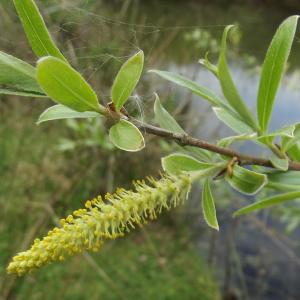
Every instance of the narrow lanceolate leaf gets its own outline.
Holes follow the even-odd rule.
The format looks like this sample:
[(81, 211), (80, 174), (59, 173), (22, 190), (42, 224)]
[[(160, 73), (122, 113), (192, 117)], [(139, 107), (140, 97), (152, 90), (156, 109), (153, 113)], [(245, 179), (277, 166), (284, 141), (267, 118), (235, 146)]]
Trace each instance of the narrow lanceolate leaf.
[(177, 122), (162, 105), (159, 98), (157, 94), (156, 93), (156, 98), (154, 106), (155, 119), (161, 128), (177, 133), (185, 133), (185, 132), (180, 126)]
[[(283, 141), (284, 140), (288, 140), (293, 138), (294, 136), (295, 129), (295, 125), (291, 125), (272, 132), (260, 135), (257, 139), (260, 143), (267, 145), (271, 145), (274, 143), (274, 139), (277, 137), (281, 137)], [(283, 149), (282, 149), (283, 151), (285, 150)]]
[(276, 205), (284, 203), (288, 201), (293, 200), (300, 198), (300, 191), (293, 191), (295, 192), (291, 192), (278, 195), (265, 199), (256, 202), (243, 208), (242, 208), (234, 213), (234, 216), (237, 216), (255, 211), (266, 208)]
[[(159, 98), (157, 94), (155, 94), (156, 99), (155, 102), (154, 107), (155, 119), (158, 124), (162, 128), (169, 131), (181, 134), (184, 134), (185, 132), (176, 121), (163, 106), (161, 103)], [(185, 146), (184, 148), (198, 157), (206, 161), (211, 159), (211, 154), (210, 152), (203, 149), (198, 148), (189, 146)]]
[(175, 153), (162, 158), (162, 166), (164, 170), (170, 174), (177, 174), (183, 172), (190, 172), (197, 171), (210, 168), (214, 166), (214, 164), (205, 163), (185, 154)]
[(269, 133), (265, 135), (262, 135), (262, 137), (266, 136), (267, 137), (278, 137), (276, 136), (292, 138), (294, 137), (295, 128), (295, 125), (290, 125)]
[(37, 81), (36, 76), (36, 71), (34, 67), (23, 61), (17, 58), (5, 53), (0, 50), (0, 84), (8, 85), (13, 89), (15, 89), (33, 92), (42, 93), (42, 91)]
[(218, 220), (217, 219), (215, 206), (213, 197), (210, 186), (210, 182), (209, 179), (206, 179), (204, 185), (203, 184), (202, 197), (202, 207), (204, 218), (207, 224), (214, 229), (219, 230)]
[(131, 123), (125, 120), (120, 120), (119, 122), (111, 127), (109, 132), (109, 136), (112, 143), (118, 148), (125, 151), (134, 152), (142, 150), (145, 146), (145, 142), (143, 136), (137, 127)]
[(185, 77), (171, 72), (156, 70), (150, 70), (149, 72), (155, 73), (156, 74), (163, 78), (172, 82), (189, 90), (193, 93), (199, 96), (208, 101), (213, 105), (217, 105), (218, 106), (222, 105), (222, 100), (211, 91), (208, 89), (199, 85), (196, 83)]
[(266, 131), (268, 126), (272, 111), (275, 98), (284, 70), (291, 48), (293, 42), (296, 29), (298, 16), (293, 16), (286, 19), (278, 28), (273, 38), (268, 50), (263, 64), (257, 99), (257, 111), (259, 123), (262, 130)]
[(235, 85), (231, 76), (227, 62), (226, 56), (227, 42), (227, 36), (229, 31), (233, 26), (231, 25), (226, 27), (223, 34), (220, 53), (218, 65), (219, 74), (219, 78), (223, 93), (228, 102), (231, 106), (240, 116), (242, 120), (250, 126), (253, 130), (257, 130), (257, 126), (255, 121), (251, 113), (239, 94), (239, 93)]
[(31, 92), (27, 91), (23, 91), (8, 89), (1, 89), (0, 87), (0, 95), (12, 95), (24, 97), (42, 98), (48, 98), (48, 96), (44, 95), (45, 94)]
[(53, 56), (66, 61), (66, 60), (60, 51), (55, 44), (50, 34), (47, 29), (44, 21), (40, 13), (38, 8), (33, 0), (14, 0), (14, 4), (20, 19), (29, 42), (34, 52), (38, 57), (49, 56)]
[(272, 154), (270, 158), (270, 160), (273, 166), (278, 169), (284, 171), (288, 170), (289, 162), (287, 157), (285, 158), (280, 158), (274, 154)]
[(227, 110), (223, 108), (217, 107), (213, 107), (213, 110), (218, 119), (222, 121), (224, 123), (235, 132), (239, 134), (246, 134), (253, 133), (253, 129), (244, 122), (241, 119), (241, 118), (234, 113)]
[(95, 92), (79, 73), (66, 63), (59, 59), (54, 57), (46, 57), (39, 60), (37, 66), (37, 79), (44, 92), (56, 102), (66, 106), (76, 111), (96, 111), (100, 113), (104, 111), (104, 107), (100, 106)]
[(239, 166), (235, 165), (233, 169), (233, 173), (226, 176), (226, 181), (235, 189), (240, 192), (244, 194), (252, 195), (255, 194), (264, 187), (267, 182), (267, 176), (263, 174), (257, 173), (255, 172)]
[(90, 111), (85, 112), (81, 112), (75, 111), (63, 105), (58, 104), (58, 105), (53, 106), (44, 111), (40, 116), (37, 122), (37, 124), (39, 124), (47, 121), (63, 119), (87, 118), (93, 118), (98, 117), (101, 115), (99, 113), (95, 112), (88, 112)]
[(257, 138), (257, 134), (256, 133), (253, 133), (249, 134), (243, 134), (235, 136), (230, 136), (222, 139), (218, 142), (218, 146), (224, 147), (228, 147), (233, 143), (238, 141), (242, 141), (253, 140)]
[(117, 111), (121, 109), (128, 99), (134, 90), (139, 80), (142, 73), (144, 62), (144, 55), (143, 51), (140, 51), (137, 53), (124, 63), (117, 75), (114, 81), (111, 92), (112, 100), (114, 104)]
[(289, 171), (287, 172), (275, 172), (268, 174), (268, 184), (267, 186), (275, 189), (287, 191), (288, 190), (300, 190), (300, 172), (298, 171)]

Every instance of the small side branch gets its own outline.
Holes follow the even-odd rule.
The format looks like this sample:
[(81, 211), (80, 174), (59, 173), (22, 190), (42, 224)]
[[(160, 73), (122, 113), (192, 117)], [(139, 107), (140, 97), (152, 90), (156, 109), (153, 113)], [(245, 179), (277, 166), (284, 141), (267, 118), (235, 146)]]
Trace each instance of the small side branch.
[[(236, 157), (239, 161), (240, 165), (256, 165), (274, 168), (270, 160), (268, 159), (246, 155), (230, 148), (221, 147), (214, 144), (209, 143), (203, 140), (194, 138), (186, 134), (174, 133), (160, 128), (155, 126), (143, 123), (134, 119), (130, 120), (140, 129), (145, 132), (167, 139), (174, 141), (183, 146), (192, 146), (207, 150), (211, 152), (217, 153), (231, 158)], [(300, 163), (293, 161), (289, 161), (289, 170), (293, 170), (300, 171)]]

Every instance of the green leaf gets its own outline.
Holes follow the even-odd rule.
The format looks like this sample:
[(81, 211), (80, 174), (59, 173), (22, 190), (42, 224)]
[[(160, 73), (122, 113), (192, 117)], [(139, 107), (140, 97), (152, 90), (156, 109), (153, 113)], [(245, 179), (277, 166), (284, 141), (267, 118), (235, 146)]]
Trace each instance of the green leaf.
[(228, 102), (231, 106), (239, 115), (243, 121), (256, 131), (258, 129), (255, 121), (251, 113), (246, 105), (240, 96), (238, 91), (234, 83), (229, 70), (226, 57), (227, 40), (227, 36), (229, 31), (234, 25), (228, 25), (224, 30), (222, 39), (221, 48), (218, 65), (219, 74), (219, 78), (223, 93)]
[(246, 134), (253, 133), (253, 129), (245, 123), (237, 116), (233, 113), (223, 108), (217, 107), (213, 107), (213, 110), (219, 120), (220, 120), (224, 123), (235, 132), (239, 134)]
[(187, 151), (191, 154), (192, 154), (197, 158), (204, 161), (212, 161), (212, 156), (213, 156), (212, 152), (208, 151), (207, 150), (192, 146), (184, 146), (183, 149)]
[(266, 55), (262, 68), (257, 100), (257, 111), (259, 123), (263, 131), (266, 131), (268, 126), (272, 111), (275, 98), (285, 67), (291, 48), (293, 42), (296, 29), (298, 16), (291, 16), (282, 23), (277, 30), (273, 38)]
[(93, 90), (80, 74), (69, 65), (61, 60), (54, 57), (46, 57), (39, 60), (37, 66), (37, 75), (38, 81), (44, 92), (56, 102), (77, 111), (83, 112), (84, 111), (96, 111), (103, 114), (104, 108), (99, 105), (97, 97)]
[(157, 94), (155, 94), (156, 98), (154, 106), (155, 119), (157, 123), (158, 123), (160, 127), (166, 130), (177, 133), (184, 134), (185, 132), (176, 121), (168, 112), (162, 105), (159, 98)]
[(256, 202), (252, 204), (242, 208), (234, 213), (235, 217), (240, 215), (245, 214), (262, 209), (270, 207), (276, 205), (281, 204), (288, 201), (293, 200), (300, 198), (300, 191), (293, 191), (295, 192), (291, 192), (278, 195), (265, 199)]
[(139, 80), (142, 73), (144, 62), (144, 55), (143, 51), (140, 51), (126, 61), (121, 68), (116, 77), (113, 84), (111, 94), (113, 102), (117, 111), (121, 109), (128, 99), (134, 90)]
[(202, 197), (202, 207), (204, 218), (207, 224), (214, 229), (219, 230), (218, 220), (217, 219), (215, 206), (213, 196), (211, 192), (210, 183), (209, 179), (206, 179), (204, 185), (203, 184)]
[(34, 52), (38, 57), (49, 56), (53, 56), (66, 61), (64, 57), (53, 41), (50, 34), (47, 29), (44, 21), (40, 13), (38, 8), (33, 0), (14, 0), (14, 4), (20, 19), (29, 42)]
[(151, 72), (156, 74), (163, 78), (172, 82), (189, 90), (193, 93), (205, 99), (211, 103), (211, 104), (219, 106), (222, 105), (222, 100), (218, 98), (215, 94), (208, 89), (204, 87), (200, 86), (196, 83), (185, 77), (171, 72), (156, 70), (150, 70), (147, 72)]
[(37, 124), (43, 123), (43, 122), (61, 119), (65, 119), (84, 118), (91, 118), (100, 117), (99, 113), (95, 112), (81, 112), (75, 111), (65, 106), (59, 104), (54, 106), (53, 106), (44, 111), (40, 116), (37, 122)]
[(198, 62), (211, 72), (218, 78), (219, 76), (218, 71), (218, 67), (212, 64), (209, 60), (208, 56), (209, 52), (207, 52), (205, 56), (205, 58), (199, 60)]
[(284, 139), (288, 139), (294, 137), (295, 125), (292, 125), (285, 127), (270, 133), (265, 134), (261, 135), (256, 140), (263, 144), (269, 146), (273, 144), (275, 138), (277, 137), (281, 137)]
[(234, 142), (238, 141), (242, 141), (253, 140), (257, 138), (257, 134), (255, 133), (251, 133), (249, 134), (245, 134), (234, 136), (227, 137), (222, 139), (218, 142), (218, 146), (224, 147), (228, 147)]
[(270, 157), (270, 160), (273, 166), (278, 169), (285, 171), (288, 170), (289, 163), (288, 158), (280, 158), (274, 154), (273, 153)]
[(190, 172), (197, 171), (214, 167), (214, 164), (205, 163), (185, 154), (175, 153), (162, 158), (162, 164), (163, 170), (169, 173), (170, 174), (177, 174), (184, 171), (185, 172)]
[(194, 182), (197, 180), (201, 180), (209, 177), (213, 177), (220, 173), (220, 172), (226, 168), (226, 162), (219, 162), (221, 163), (216, 163), (211, 167), (196, 171), (190, 171), (189, 174), (190, 175), (193, 182)]
[(262, 135), (262, 137), (275, 137), (279, 136), (286, 137), (294, 137), (295, 125), (289, 125), (291, 126), (287, 126), (272, 132), (265, 135)]
[(282, 151), (285, 152), (289, 150), (293, 145), (297, 144), (300, 139), (300, 124), (298, 123), (294, 125), (295, 129), (292, 137), (283, 136), (282, 138), (281, 145)]
[(12, 95), (26, 97), (34, 97), (43, 98), (47, 98), (49, 97), (43, 94), (26, 91), (23, 91), (7, 89), (1, 89), (0, 87), (0, 95)]
[[(243, 134), (235, 136), (231, 136), (221, 139), (217, 144), (218, 146), (223, 147), (229, 147), (233, 142), (240, 141), (250, 141), (250, 140), (255, 142), (257, 138), (257, 134), (255, 133), (250, 133), (248, 134)], [(222, 159), (227, 160), (228, 160), (228, 157), (221, 155), (219, 155)]]
[[(156, 99), (155, 102), (154, 107), (155, 119), (159, 126), (164, 129), (169, 131), (181, 134), (185, 134), (185, 132), (176, 121), (162, 105), (159, 98), (157, 94), (155, 94)], [(187, 150), (203, 160), (210, 160), (211, 158), (211, 153), (208, 151), (196, 147), (188, 146), (184, 146), (183, 148)]]
[(36, 71), (34, 67), (23, 61), (17, 58), (5, 53), (0, 50), (0, 84), (8, 85), (15, 89), (19, 89), (21, 90), (33, 92), (42, 93), (42, 91), (38, 84), (36, 77)]
[(119, 122), (111, 127), (109, 132), (109, 136), (112, 143), (118, 148), (125, 151), (134, 152), (142, 150), (145, 146), (145, 142), (143, 136), (137, 127), (131, 123), (125, 120), (120, 120)]
[(297, 143), (290, 147), (290, 148), (287, 152), (289, 156), (292, 160), (300, 162), (300, 144), (298, 143)]
[(268, 184), (267, 186), (271, 188), (283, 190), (300, 190), (300, 172), (298, 171), (279, 172), (277, 171), (278, 172), (273, 172), (268, 174)]
[(226, 177), (226, 181), (235, 189), (240, 192), (244, 194), (251, 195), (258, 193), (265, 185), (267, 182), (267, 176), (263, 174), (257, 173), (255, 172), (239, 166), (235, 165), (233, 169), (233, 173), (232, 176), (227, 175)]

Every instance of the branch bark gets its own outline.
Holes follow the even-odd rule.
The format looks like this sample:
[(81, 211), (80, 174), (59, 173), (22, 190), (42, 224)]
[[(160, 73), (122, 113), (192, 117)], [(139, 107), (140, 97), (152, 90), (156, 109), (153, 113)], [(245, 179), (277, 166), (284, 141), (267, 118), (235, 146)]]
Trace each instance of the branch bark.
[[(221, 147), (207, 142), (203, 140), (194, 138), (187, 134), (183, 134), (171, 132), (155, 126), (143, 123), (135, 119), (129, 118), (139, 129), (147, 133), (155, 135), (166, 139), (171, 140), (176, 142), (182, 146), (192, 146), (207, 150), (211, 152), (217, 153), (231, 158), (236, 157), (239, 161), (240, 165), (256, 165), (274, 168), (274, 167), (269, 159), (252, 156), (241, 153), (230, 148)], [(289, 161), (289, 170), (293, 170), (300, 171), (300, 163), (295, 161)]]

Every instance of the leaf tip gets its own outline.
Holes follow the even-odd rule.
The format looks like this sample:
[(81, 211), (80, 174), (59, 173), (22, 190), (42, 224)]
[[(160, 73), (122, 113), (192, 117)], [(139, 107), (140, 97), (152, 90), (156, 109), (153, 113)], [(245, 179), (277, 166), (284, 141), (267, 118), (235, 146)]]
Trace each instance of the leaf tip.
[(132, 58), (135, 58), (133, 57), (140, 59), (140, 60), (143, 64), (144, 60), (144, 54), (143, 50), (140, 49), (139, 51), (134, 54)]
[(139, 49), (139, 50), (136, 54), (136, 55), (143, 56), (144, 58), (144, 54), (143, 50)]
[(37, 66), (46, 61), (50, 59), (50, 58), (54, 58), (51, 56), (44, 56), (38, 59), (36, 65), (37, 63)]
[(153, 69), (151, 69), (146, 72), (148, 73), (152, 73), (156, 71)]
[(217, 224), (213, 225), (211, 225), (211, 229), (212, 228), (219, 232), (220, 230), (219, 225)]
[(236, 26), (235, 24), (230, 24), (226, 26), (225, 29), (229, 31), (230, 30)]
[(239, 210), (235, 212), (231, 215), (233, 216), (231, 217), (236, 218), (240, 216)]

